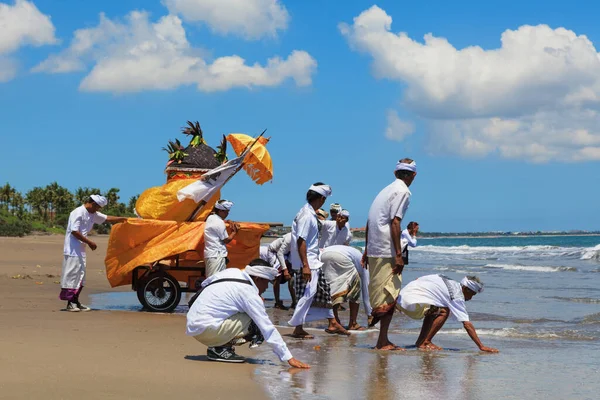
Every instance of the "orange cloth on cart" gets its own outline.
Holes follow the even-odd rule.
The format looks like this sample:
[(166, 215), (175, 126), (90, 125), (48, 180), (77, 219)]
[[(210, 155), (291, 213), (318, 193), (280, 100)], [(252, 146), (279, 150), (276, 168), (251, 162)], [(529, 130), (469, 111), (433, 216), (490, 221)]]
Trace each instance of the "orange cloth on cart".
[[(131, 272), (138, 266), (148, 264), (191, 251), (197, 252), (198, 260), (202, 259), (204, 244), (204, 222), (183, 222), (137, 219), (128, 219), (127, 222), (116, 224), (112, 227), (105, 262), (107, 278), (112, 287), (131, 284)], [(227, 245), (230, 262), (227, 266), (242, 268), (255, 258), (259, 258), (260, 240), (263, 234), (269, 229), (269, 225), (244, 222), (238, 222), (240, 229), (234, 240)]]
[[(188, 217), (192, 214), (198, 204), (191, 199), (186, 199), (180, 203), (177, 198), (177, 192), (181, 189), (198, 180), (197, 178), (188, 178), (186, 179), (174, 179), (161, 186), (152, 187), (142, 192), (136, 203), (136, 211), (141, 218), (148, 219), (152, 219), (166, 221), (186, 221)], [(194, 220), (195, 221), (205, 221), (220, 197), (220, 191), (217, 191), (202, 208)]]

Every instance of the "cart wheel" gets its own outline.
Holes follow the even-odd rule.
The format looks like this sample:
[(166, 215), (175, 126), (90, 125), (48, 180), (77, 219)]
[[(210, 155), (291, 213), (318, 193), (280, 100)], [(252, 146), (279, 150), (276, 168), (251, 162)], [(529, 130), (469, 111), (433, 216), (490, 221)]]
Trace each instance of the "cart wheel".
[(137, 294), (138, 298), (143, 306), (149, 310), (155, 312), (171, 312), (176, 308), (180, 301), (182, 293), (179, 283), (170, 275), (166, 273), (151, 273), (142, 281), (138, 283)]

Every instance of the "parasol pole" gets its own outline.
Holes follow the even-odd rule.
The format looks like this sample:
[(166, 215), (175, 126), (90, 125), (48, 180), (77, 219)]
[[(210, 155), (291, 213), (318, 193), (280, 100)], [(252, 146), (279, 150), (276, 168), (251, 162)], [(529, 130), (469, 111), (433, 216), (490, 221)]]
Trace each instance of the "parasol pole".
[[(267, 129), (265, 129), (252, 143), (247, 145), (242, 154), (244, 158), (240, 164), (236, 169), (223, 183), (222, 187), (238, 172), (242, 169), (245, 164), (245, 158), (255, 144), (258, 142), (259, 138), (263, 136)], [(205, 200), (201, 200), (190, 215), (186, 220), (186, 222), (190, 222), (194, 220), (198, 213), (207, 203)]]

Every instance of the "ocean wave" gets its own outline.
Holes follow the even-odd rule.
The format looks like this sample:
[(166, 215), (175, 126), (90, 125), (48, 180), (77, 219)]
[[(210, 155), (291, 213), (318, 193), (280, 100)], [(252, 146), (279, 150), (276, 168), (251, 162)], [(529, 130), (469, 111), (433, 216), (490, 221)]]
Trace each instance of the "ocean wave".
[(487, 264), (483, 267), (488, 268), (493, 268), (507, 270), (532, 271), (530, 272), (578, 272), (577, 268), (573, 267), (559, 266), (529, 266), (509, 264)]
[[(491, 336), (507, 338), (526, 339), (562, 340), (587, 341), (592, 341), (597, 340), (597, 338), (576, 330), (521, 330), (514, 328), (491, 329), (487, 329), (477, 329), (477, 334), (480, 336)], [(447, 334), (454, 335), (459, 334), (463, 335), (466, 333), (464, 329), (451, 329), (445, 330), (441, 329), (438, 334)]]
[(544, 245), (516, 246), (470, 246), (466, 245), (456, 246), (423, 245), (410, 250), (412, 251), (433, 254), (459, 256), (463, 256), (475, 260), (493, 260), (499, 257), (513, 256), (538, 258), (543, 257), (562, 257), (586, 260), (600, 260), (600, 245), (591, 248), (585, 247), (567, 247)]
[(592, 248), (586, 249), (581, 256), (580, 259), (585, 260), (600, 260), (600, 244)]
[(588, 315), (583, 318), (578, 322), (583, 325), (599, 324), (600, 322), (600, 313), (596, 313), (594, 314)]
[(600, 299), (596, 298), (574, 298), (568, 297), (553, 296), (549, 297), (546, 297), (546, 298), (564, 301), (571, 302), (579, 303), (592, 304), (600, 304)]

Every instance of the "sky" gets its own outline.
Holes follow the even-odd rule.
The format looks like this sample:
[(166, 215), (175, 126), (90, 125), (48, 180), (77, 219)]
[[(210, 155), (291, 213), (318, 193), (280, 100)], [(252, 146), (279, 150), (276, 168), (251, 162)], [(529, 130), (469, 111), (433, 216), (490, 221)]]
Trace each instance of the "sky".
[(187, 140), (180, 132), (187, 120), (200, 121), (208, 144), (216, 148), (223, 133), (267, 134), (274, 167), (274, 181), (258, 187), (241, 171), (222, 189), (222, 196), (235, 202), (230, 219), (290, 223), (303, 203), (308, 187), (318, 180), (332, 185), (333, 194), (326, 204), (337, 201), (351, 212), (350, 226), (364, 226), (371, 202), (382, 188), (392, 182), (395, 163), (404, 156), (414, 159), (419, 166), (406, 219), (419, 221), (422, 231), (438, 232), (600, 229), (598, 201), (600, 197), (600, 59), (596, 48), (600, 38), (597, 16), (600, 6), (588, 1), (400, 1), (347, 1), (233, 0), (124, 0), (107, 2), (34, 0), (0, 0), (0, 183), (8, 182), (22, 192), (54, 181), (74, 191), (77, 187), (120, 188), (121, 201), (165, 182), (164, 168), (168, 157), (162, 149), (169, 139)]

